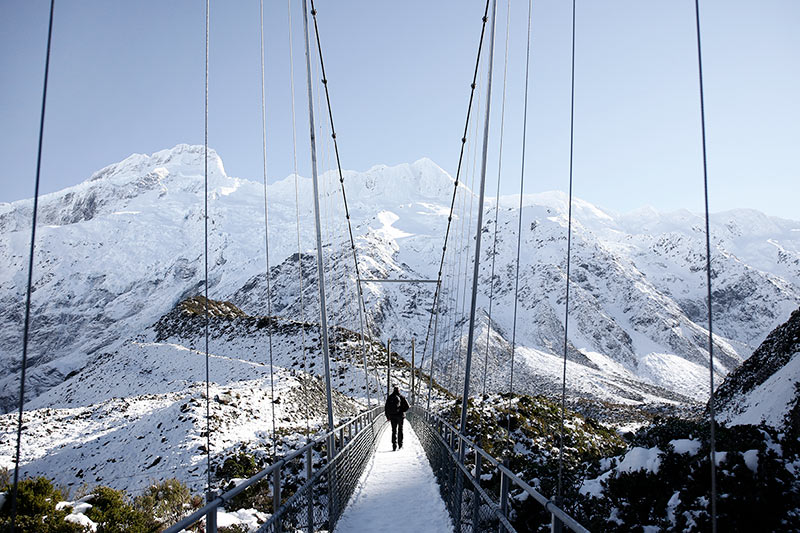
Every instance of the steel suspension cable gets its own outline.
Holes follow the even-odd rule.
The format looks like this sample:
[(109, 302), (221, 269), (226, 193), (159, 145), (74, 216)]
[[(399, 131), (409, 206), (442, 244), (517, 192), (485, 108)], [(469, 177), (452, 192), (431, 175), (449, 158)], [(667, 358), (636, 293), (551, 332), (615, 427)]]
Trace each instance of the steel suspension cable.
[[(328, 192), (328, 174), (325, 169), (330, 168), (329, 145), (321, 140), (318, 144), (318, 164), (322, 171), (318, 180), (320, 203), (321, 229), (323, 242), (332, 243), (330, 227), (330, 200)], [(332, 273), (330, 284), (326, 284), (326, 295), (335, 288), (336, 276), (331, 266), (332, 262), (331, 251), (332, 246), (322, 247), (322, 262), (325, 273)], [(334, 308), (325, 307), (326, 316), (326, 332), (331, 344), (335, 343), (335, 330), (336, 312)], [(317, 117), (321, 113), (322, 106), (320, 90), (315, 93), (316, 99), (314, 111)], [(315, 122), (316, 130), (316, 138), (320, 140), (325, 138), (322, 121)], [(315, 62), (312, 67), (315, 81), (320, 78), (319, 65)], [(329, 370), (326, 371), (326, 377), (329, 373), (332, 384), (334, 360), (328, 359)], [(319, 310), (320, 320), (321, 324), (323, 310), (321, 306)]]
[(532, 11), (532, 0), (528, 0), (528, 16), (527, 37), (525, 79), (523, 118), (523, 126), (521, 160), (520, 185), (518, 213), (517, 243), (515, 273), (515, 284), (512, 329), (512, 338), (510, 364), (509, 392), (507, 418), (507, 430), (509, 438), (511, 438), (511, 403), (514, 390), (514, 370), (516, 339), (519, 286), (519, 278), (522, 234), (522, 218), (526, 147), (528, 108), (528, 94), (530, 66), (531, 33)]
[[(464, 250), (464, 229), (466, 217), (466, 188), (462, 188), (461, 203), (461, 212), (458, 218), (456, 247), (453, 253), (454, 265), (457, 265), (457, 273), (455, 278), (456, 290), (455, 294), (453, 332), (451, 346), (452, 354), (450, 363), (451, 371), (449, 372), (450, 380), (450, 388), (458, 389), (458, 381), (457, 377), (460, 372), (461, 364), (461, 333), (463, 329), (459, 329), (460, 315), (458, 311), (459, 300), (463, 300), (462, 294), (466, 291), (466, 287), (462, 288), (462, 269)], [(463, 304), (461, 313), (463, 315)], [(466, 278), (466, 271), (464, 275)]]
[[(455, 232), (454, 247), (451, 253), (452, 263), (452, 273), (453, 279), (452, 283), (454, 287), (453, 296), (450, 342), (449, 380), (448, 389), (455, 389), (457, 395), (457, 384), (456, 377), (460, 370), (460, 366), (457, 362), (460, 348), (460, 339), (457, 334), (459, 322), (459, 303), (461, 299), (462, 285), (462, 274), (463, 238), (466, 215), (465, 199), (466, 195), (466, 185), (461, 190), (461, 198), (457, 199), (459, 212)], [(469, 168), (469, 163), (471, 143), (467, 143), (467, 168)]]
[[(442, 323), (441, 328), (443, 337), (439, 349), (440, 352), (447, 353), (449, 350), (450, 339), (449, 335), (452, 316), (450, 303), (452, 300), (452, 284), (453, 280), (452, 271), (452, 265), (449, 263), (445, 265), (447, 273), (446, 277), (440, 281), (438, 289), (440, 297), (434, 300), (436, 308), (442, 316)], [(435, 348), (432, 343), (430, 369), (432, 381), (435, 370), (434, 364)], [(442, 386), (446, 388), (445, 381), (446, 377), (444, 374), (440, 379)], [(427, 348), (427, 341), (430, 337), (426, 335), (426, 344), (423, 345), (423, 357)], [(435, 315), (432, 315), (430, 321), (436, 324)], [(443, 368), (447, 368), (447, 362), (445, 361)], [(437, 295), (436, 288), (433, 295)], [(442, 298), (446, 298), (443, 302)]]
[(32, 282), (34, 262), (35, 242), (38, 208), (39, 192), (43, 146), (43, 140), (51, 50), (55, 0), (51, 0), (50, 4), (47, 40), (39, 130), (37, 157), (32, 215), (31, 238), (29, 252), (28, 273), (23, 331), (23, 345), (21, 366), (19, 404), (14, 469), (10, 531), (14, 532), (15, 528), (18, 504), (19, 473), (21, 457), (21, 444), (23, 425), (23, 415), (27, 360), (27, 352), (30, 328), (30, 313), (32, 293)]
[(359, 311), (362, 353), (367, 389), (367, 395), (368, 407), (371, 406), (369, 391), (367, 363), (364, 333), (364, 313), (365, 307), (361, 284), (359, 280), (361, 279), (355, 242), (345, 188), (344, 181), (334, 123), (325, 69), (317, 18), (317, 11), (314, 4), (314, 0), (311, 0), (311, 12), (313, 19), (318, 54), (327, 104), (329, 122), (331, 129), (331, 136), (333, 140), (335, 156), (347, 224), (355, 271), (359, 303)]
[(459, 291), (460, 274), (457, 274), (457, 265), (461, 265), (458, 259), (458, 250), (461, 239), (461, 229), (463, 218), (463, 213), (459, 213), (454, 230), (454, 239), (453, 246), (451, 246), (449, 271), (448, 282), (449, 282), (448, 293), (448, 303), (447, 344), (446, 353), (450, 354), (449, 360), (446, 365), (449, 369), (448, 373), (449, 383), (452, 383), (452, 370), (454, 363), (456, 354), (455, 342), (457, 314), (457, 306)]
[[(450, 341), (449, 381), (448, 389), (457, 391), (459, 386), (459, 377), (461, 366), (461, 341), (463, 329), (463, 303), (459, 314), (459, 301), (463, 301), (463, 295), (466, 291), (466, 268), (462, 279), (462, 269), (465, 252), (464, 251), (465, 230), (467, 217), (467, 209), (466, 204), (467, 192), (474, 183), (474, 156), (472, 139), (477, 135), (477, 127), (473, 135), (467, 140), (466, 151), (466, 168), (470, 167), (469, 161), (472, 156), (472, 171), (466, 170), (472, 179), (469, 187), (465, 186), (461, 187), (459, 201), (457, 220), (455, 231), (455, 248), (451, 251), (453, 283), (455, 287), (453, 305)], [(476, 94), (476, 109), (480, 108), (480, 82)]]
[[(492, 86), (492, 77), (496, 19), (496, 12), (497, 0), (492, 0), (490, 47), (488, 63), (485, 116), (482, 151), (481, 176), (479, 198), (475, 250), (475, 257), (473, 265), (473, 275), (468, 333), (466, 356), (464, 389), (462, 402), (461, 421), (459, 430), (462, 435), (466, 434), (467, 411), (469, 394), (472, 356), (474, 345), (474, 330), (477, 299), (482, 230), (483, 211), (484, 205), (490, 117)], [(460, 450), (460, 459), (463, 464), (465, 450), (463, 445)]]
[(510, 16), (510, 0), (507, 0), (507, 7), (506, 30), (505, 41), (504, 64), (502, 99), (498, 163), (494, 226), (491, 269), (488, 317), (483, 379), (482, 394), (486, 395), (486, 388), (488, 365), (488, 359), (490, 342), (491, 324), (493, 301), (494, 276), (495, 270), (498, 226), (501, 174), (503, 150), (504, 126), (504, 122), (506, 98), (509, 42)]
[(709, 403), (710, 425), (710, 458), (711, 480), (711, 509), (712, 533), (717, 533), (717, 502), (716, 469), (715, 413), (714, 386), (713, 337), (712, 308), (711, 248), (710, 241), (710, 228), (707, 153), (705, 115), (700, 23), (699, 0), (695, 0), (695, 12), (698, 66), (699, 93), (703, 164), (705, 233), (706, 255), (706, 274), (707, 290), (709, 361), (710, 394)]
[(209, 306), (208, 259), (208, 138), (208, 113), (209, 91), (209, 54), (210, 0), (206, 0), (205, 9), (205, 88), (204, 111), (204, 288), (205, 300), (204, 304), (205, 332), (205, 360), (206, 402), (206, 441), (207, 469), (207, 494), (210, 501), (211, 483), (210, 408), (209, 327)]
[(466, 287), (462, 287), (463, 241), (464, 229), (466, 217), (466, 188), (463, 188), (461, 199), (461, 212), (459, 216), (459, 223), (457, 231), (456, 249), (453, 251), (455, 295), (453, 307), (453, 317), (451, 342), (450, 381), (450, 388), (454, 388), (458, 391), (458, 379), (457, 377), (460, 372), (461, 339), (459, 325), (462, 320), (463, 310), (459, 313), (459, 302), (463, 300), (462, 295), (466, 290)]
[[(429, 389), (427, 395), (427, 409), (430, 410), (430, 405), (435, 368), (435, 356), (437, 340), (437, 334), (439, 330), (440, 317), (442, 321), (442, 329), (445, 329), (446, 313), (446, 305), (443, 309), (440, 301), (436, 301), (436, 308), (431, 307), (431, 315), (430, 320), (433, 324), (433, 335), (426, 337), (422, 345), (421, 357), (419, 366), (420, 372), (423, 371), (426, 359), (427, 346), (427, 342), (431, 340), (431, 358), (429, 362), (429, 366), (428, 385)], [(416, 384), (416, 392), (415, 397), (420, 398), (422, 394), (423, 377), (420, 377)], [(437, 282), (437, 286), (442, 284)]]
[[(321, 198), (321, 209), (323, 238), (324, 242), (328, 242), (331, 245), (323, 248), (323, 258), (325, 266), (325, 271), (331, 273), (331, 283), (327, 286), (329, 292), (335, 288), (336, 280), (336, 275), (333, 269), (333, 241), (331, 234), (330, 196), (328, 190), (329, 173), (325, 170), (330, 168), (330, 149), (324, 132), (323, 121), (316, 122), (320, 167), (323, 171), (319, 176), (319, 182)], [(334, 342), (333, 335), (337, 312), (334, 306), (327, 310), (328, 314), (329, 334)], [(315, 113), (319, 117), (322, 113), (322, 104), (321, 91), (317, 89)], [(314, 67), (315, 82), (321, 78), (319, 64), (315, 62)]]
[(557, 505), (561, 506), (563, 491), (563, 458), (566, 399), (566, 378), (567, 356), (569, 313), (571, 243), (572, 211), (573, 183), (574, 126), (575, 64), (575, 55), (576, 1), (572, 0), (572, 40), (571, 63), (571, 96), (570, 121), (569, 181), (567, 241), (565, 315), (564, 332), (561, 408), (559, 436), (559, 460), (557, 495)]
[(322, 242), (321, 233), (318, 178), (314, 116), (313, 86), (312, 82), (311, 65), (310, 39), (308, 21), (307, 0), (303, 0), (304, 43), (305, 47), (309, 117), (309, 130), (310, 140), (315, 227), (317, 254), (316, 261), (317, 265), (320, 315), (320, 328), (323, 352), (323, 359), (325, 371), (326, 401), (328, 430), (333, 431), (334, 427), (332, 397), (331, 395), (329, 349), (327, 323)]
[[(427, 403), (426, 410), (430, 412), (430, 406), (433, 387), (434, 361), (436, 350), (437, 332), (438, 328), (439, 314), (438, 307), (433, 309), (434, 317), (434, 324), (432, 346), (429, 379), (429, 388), (427, 396)], [(424, 350), (423, 352), (423, 358), (424, 356)], [(418, 395), (414, 396), (418, 398)], [(438, 301), (436, 305), (438, 306)], [(420, 386), (418, 386), (419, 391)]]
[[(427, 345), (428, 341), (431, 340), (431, 358), (429, 364), (429, 374), (428, 378), (429, 388), (427, 398), (427, 409), (430, 410), (430, 405), (435, 367), (435, 355), (437, 347), (437, 335), (439, 331), (439, 327), (440, 315), (442, 322), (442, 329), (446, 332), (447, 311), (447, 306), (442, 306), (440, 301), (436, 301), (434, 306), (431, 307), (431, 315), (430, 320), (433, 324), (433, 337), (427, 336), (422, 345), (422, 349), (419, 367), (421, 372), (424, 367), (426, 359)], [(422, 377), (417, 382), (417, 389), (415, 397), (420, 397), (422, 386)], [(450, 289), (446, 287), (441, 289), (442, 281), (437, 279), (437, 287), (434, 291), (435, 295), (437, 288), (446, 291)]]
[[(467, 322), (466, 302), (469, 271), (471, 242), (468, 230), (472, 227), (473, 211), (473, 207), (475, 195), (474, 189), (478, 150), (476, 148), (472, 154), (473, 159), (472, 164), (472, 170), (470, 174), (468, 219), (466, 224), (467, 230), (463, 232), (463, 237), (466, 242), (462, 247), (464, 262), (464, 289), (461, 294), (462, 301), (461, 306), (461, 313), (462, 317), (460, 321), (458, 344), (458, 359), (457, 372), (454, 373), (457, 379), (456, 383), (459, 385), (458, 381), (460, 375), (462, 356), (462, 351), (466, 360), (469, 344), (462, 349), (463, 329)], [(478, 121), (475, 121), (475, 133), (474, 137), (477, 141), (478, 135)], [(490, 48), (490, 66), (492, 58), (491, 53), (493, 49), (493, 39)], [(480, 106), (480, 98), (481, 94), (479, 89), (478, 96), (478, 109)], [(490, 91), (487, 95), (487, 105), (488, 105), (491, 94)], [(465, 380), (468, 379), (469, 374), (466, 370), (465, 365)], [(466, 195), (464, 201), (466, 207)], [(482, 219), (481, 215), (478, 220)]]
[(433, 300), (431, 316), (427, 327), (424, 345), (423, 354), (428, 345), (429, 338), (434, 320), (434, 316), (433, 309), (436, 309), (441, 290), (442, 273), (452, 221), (453, 213), (463, 160), (465, 147), (470, 119), (474, 98), (477, 77), (478, 73), (486, 26), (488, 19), (488, 12), (490, 0), (486, 0), (484, 12), (482, 19), (482, 26), (472, 80), (469, 100), (461, 143), (460, 153), (454, 182), (454, 186), (442, 250), (442, 254), (437, 273), (437, 282)]
[(453, 368), (455, 363), (456, 353), (456, 332), (459, 289), (460, 285), (460, 274), (457, 274), (457, 266), (461, 264), (458, 258), (458, 250), (461, 239), (461, 229), (463, 218), (463, 213), (459, 213), (454, 230), (454, 239), (450, 256), (449, 288), (448, 293), (448, 304), (447, 345), (445, 353), (449, 353), (449, 360), (446, 365), (449, 380), (447, 386), (449, 391), (451, 389), (453, 377)]
[[(307, 380), (310, 375), (305, 340), (305, 309), (301, 242), (300, 223), (299, 178), (298, 174), (296, 121), (293, 48), (291, 0), (287, 0), (289, 52), (290, 56), (290, 82), (292, 126), (293, 160), (295, 198), (295, 213), (297, 248), (298, 283), (299, 289), (301, 346), (304, 371), (306, 375), (302, 381), (303, 395), (308, 398)], [(304, 402), (306, 419), (306, 438), (310, 439), (310, 402)]]
[[(380, 394), (382, 401), (386, 401), (386, 391), (381, 382), (382, 376), (376, 365), (372, 365), (373, 378), (376, 385), (376, 402), (377, 400), (377, 394)], [(375, 320), (371, 313), (365, 313), (365, 325), (368, 336), (371, 340), (377, 337), (376, 332), (377, 328), (375, 326), (374, 328)], [(370, 340), (370, 346), (374, 347), (374, 342)], [(378, 350), (382, 351), (382, 347)]]
[[(460, 377), (462, 362), (462, 352), (465, 348), (462, 344), (464, 325), (466, 321), (466, 296), (468, 280), (469, 243), (468, 230), (471, 225), (472, 208), (467, 212), (467, 195), (472, 199), (475, 175), (477, 152), (471, 139), (477, 140), (478, 130), (478, 122), (475, 120), (473, 136), (467, 141), (467, 167), (470, 168), (470, 158), (472, 159), (471, 170), (466, 171), (469, 176), (469, 186), (462, 187), (460, 214), (458, 218), (456, 245), (453, 255), (456, 292), (455, 290), (453, 330), (451, 348), (452, 354), (450, 364), (450, 387), (457, 391), (460, 385)], [(475, 109), (479, 111), (481, 102), (481, 84), (478, 83)], [(459, 313), (459, 300), (461, 304), (461, 310)]]
[[(455, 248), (452, 253), (455, 290), (453, 308), (453, 316), (451, 340), (451, 352), (449, 378), (449, 388), (458, 391), (458, 375), (460, 371), (460, 361), (461, 339), (459, 332), (459, 326), (463, 312), (459, 313), (459, 303), (462, 299), (462, 293), (466, 291), (466, 287), (462, 287), (462, 269), (464, 250), (464, 231), (466, 216), (466, 187), (462, 187), (461, 192), (460, 205), (456, 233)], [(468, 142), (468, 161), (470, 146)]]
[[(266, 125), (265, 84), (264, 24), (264, 17), (263, 0), (260, 0), (260, 33), (261, 73), (261, 103), (262, 137), (263, 186), (264, 194), (264, 225), (265, 247), (267, 302), (267, 317), (276, 320), (272, 315), (272, 308), (270, 272), (269, 237), (269, 220), (267, 178), (267, 148)], [(277, 437), (275, 407), (274, 373), (273, 354), (273, 327), (268, 327), (268, 349), (270, 376), (271, 409), (272, 415), (272, 438), (273, 442), (272, 451), (273, 458), (277, 453)]]

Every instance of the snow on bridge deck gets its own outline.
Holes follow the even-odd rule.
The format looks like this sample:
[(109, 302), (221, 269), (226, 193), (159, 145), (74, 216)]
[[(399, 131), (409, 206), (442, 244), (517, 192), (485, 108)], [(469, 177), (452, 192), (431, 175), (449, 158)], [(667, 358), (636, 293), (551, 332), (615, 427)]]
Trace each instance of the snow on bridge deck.
[(385, 424), (379, 437), (376, 451), (368, 464), (350, 501), (335, 529), (336, 533), (377, 533), (381, 532), (404, 533), (439, 533), (453, 531), (452, 523), (440, 494), (438, 485), (424, 451), (407, 420), (404, 426), (404, 447), (396, 451), (391, 451), (391, 431), (389, 424)]

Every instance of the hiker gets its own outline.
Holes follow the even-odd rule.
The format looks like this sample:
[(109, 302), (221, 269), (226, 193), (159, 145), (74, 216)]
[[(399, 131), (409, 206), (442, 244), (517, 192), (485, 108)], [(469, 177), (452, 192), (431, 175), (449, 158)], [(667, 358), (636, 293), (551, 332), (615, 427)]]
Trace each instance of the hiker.
[(396, 451), (398, 447), (402, 449), (403, 443), (403, 431), (404, 413), (409, 409), (409, 405), (403, 395), (401, 395), (397, 386), (395, 386), (392, 392), (388, 397), (385, 406), (385, 413), (387, 420), (391, 422), (392, 430), (392, 441), (393, 451)]

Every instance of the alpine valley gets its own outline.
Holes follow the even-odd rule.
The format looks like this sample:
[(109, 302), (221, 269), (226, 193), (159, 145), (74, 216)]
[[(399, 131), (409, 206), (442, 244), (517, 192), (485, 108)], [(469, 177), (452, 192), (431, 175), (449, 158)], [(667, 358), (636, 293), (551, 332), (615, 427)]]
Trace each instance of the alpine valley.
[[(101, 483), (136, 491), (156, 479), (176, 476), (197, 492), (203, 488), (205, 363), (202, 319), (204, 283), (203, 146), (182, 145), (150, 155), (135, 155), (101, 170), (84, 183), (40, 198), (34, 260), (22, 463), (25, 475), (48, 475), (67, 485)], [(268, 185), (268, 237), (265, 233), (264, 184), (228, 176), (218, 155), (209, 152), (208, 286), (212, 314), (209, 350), (215, 456), (221, 456), (248, 442), (271, 447), (273, 409), (283, 434), (301, 434), (304, 426), (324, 421), (317, 271), (311, 179), (292, 176)], [(630, 417), (594, 416), (622, 426), (635, 412), (664, 413), (699, 411), (709, 396), (704, 217), (687, 211), (662, 213), (646, 208), (623, 215), (574, 199), (568, 335), (567, 394), (573, 406), (595, 409), (625, 407)], [(512, 339), (515, 345), (514, 388), (523, 395), (560, 395), (564, 347), (567, 225), (567, 196), (559, 191), (524, 196), (520, 214), (516, 197), (489, 199), (485, 210), (471, 391), (492, 395), (508, 391)], [(407, 389), (412, 338), (416, 338), (416, 363), (429, 373), (433, 339), (428, 334), (434, 283), (364, 283), (370, 377), (364, 378), (354, 266), (337, 174), (321, 176), (322, 235), (337, 417), (356, 412), (385, 386), (385, 342), (401, 357), (394, 378)], [(718, 385), (800, 306), (800, 222), (776, 218), (750, 209), (711, 215), (715, 380)], [(365, 279), (436, 279), (453, 189), (453, 178), (428, 159), (409, 164), (343, 173), (361, 275)], [(13, 467), (19, 385), (32, 199), (0, 206), (0, 409), (0, 465)], [(460, 185), (444, 269), (433, 378), (457, 395), (463, 386), (468, 308), (475, 234), (474, 194)], [(522, 238), (517, 325), (514, 329), (517, 225), (521, 215)]]

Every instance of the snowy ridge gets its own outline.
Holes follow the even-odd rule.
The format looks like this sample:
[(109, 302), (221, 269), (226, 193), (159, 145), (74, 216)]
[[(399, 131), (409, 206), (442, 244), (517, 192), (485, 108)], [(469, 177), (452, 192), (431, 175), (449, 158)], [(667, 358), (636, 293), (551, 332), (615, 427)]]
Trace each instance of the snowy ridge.
[[(38, 230), (30, 353), (30, 399), (80, 371), (99, 351), (112, 351), (128, 338), (142, 331), (184, 298), (199, 292), (202, 281), (202, 147), (182, 145), (147, 156), (138, 154), (94, 174), (86, 183), (41, 198), (43, 226)], [(708, 394), (702, 369), (707, 366), (704, 254), (701, 218), (689, 212), (659, 213), (647, 208), (621, 216), (576, 199), (570, 323), (568, 385), (575, 393), (627, 402), (705, 400)], [(712, 216), (716, 367), (720, 378), (740, 363), (800, 302), (800, 223), (742, 210)], [(452, 178), (428, 159), (416, 163), (344, 173), (363, 276), (435, 278), (453, 183)], [(565, 194), (553, 192), (526, 196), (523, 209), (523, 256), (517, 343), (521, 351), (520, 384), (525, 392), (545, 392), (555, 384), (547, 370), (563, 350), (566, 204)], [(210, 151), (210, 282), (211, 298), (230, 300), (251, 315), (266, 314), (262, 185), (227, 176), (217, 154)], [(270, 234), (274, 313), (294, 319), (314, 321), (317, 314), (314, 251), (310, 179), (298, 178), (304, 287), (302, 306), (299, 298), (295, 220), (295, 177), (291, 176), (269, 186)], [(501, 198), (495, 277), (489, 280), (494, 209), (487, 206), (484, 248), (480, 272), (478, 352), (485, 353), (489, 327), (489, 388), (504, 390), (510, 345), (517, 211), (510, 199)], [(8, 267), (0, 273), (0, 358), (8, 371), (0, 377), (0, 400), (7, 411), (15, 406), (26, 261), (30, 200), (0, 205), (0, 258)], [(330, 171), (322, 176), (323, 237), (333, 324), (358, 329), (353, 278), (337, 176)], [(432, 294), (429, 286), (366, 284), (368, 324), (376, 338), (393, 338), (396, 349), (407, 358), (411, 336), (424, 340)], [(461, 325), (440, 329), (437, 371), (457, 375), (452, 365), (462, 362), (466, 331)], [(464, 291), (446, 284), (441, 303), (448, 316), (463, 314)], [(470, 234), (454, 232), (447, 249), (461, 251), (461, 272), (469, 270)], [(474, 362), (475, 387), (483, 380), (483, 356)], [(491, 322), (486, 318), (490, 280), (495, 289)], [(469, 220), (457, 212), (456, 223)]]
[[(788, 321), (772, 331), (762, 345), (738, 368), (726, 377), (725, 381), (717, 390), (715, 394), (719, 420), (731, 425), (746, 424), (758, 425), (764, 423), (776, 428), (800, 429), (800, 420), (797, 420), (797, 412), (800, 407), (800, 308), (791, 315)], [(789, 413), (795, 411), (794, 419)]]

